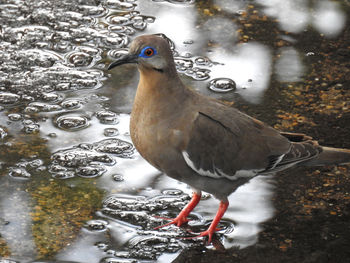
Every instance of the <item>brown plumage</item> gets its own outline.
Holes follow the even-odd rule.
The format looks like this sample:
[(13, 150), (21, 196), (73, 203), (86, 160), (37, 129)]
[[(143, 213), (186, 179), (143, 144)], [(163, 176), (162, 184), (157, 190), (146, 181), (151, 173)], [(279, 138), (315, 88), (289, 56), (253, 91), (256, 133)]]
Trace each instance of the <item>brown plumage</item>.
[(259, 174), (265, 174), (280, 171), (295, 165), (312, 165), (341, 164), (350, 162), (350, 150), (325, 147), (320, 146), (307, 135), (280, 132), (261, 122), (219, 101), (199, 94), (184, 86), (177, 73), (171, 50), (166, 39), (156, 35), (146, 35), (138, 37), (132, 42), (129, 53), (111, 64), (108, 69), (127, 63), (137, 63), (140, 73), (140, 79), (131, 116), (130, 129), (132, 140), (136, 148), (145, 159), (154, 166), (171, 177), (189, 184), (194, 190), (193, 198), (187, 207), (170, 224), (180, 225), (187, 221), (187, 216), (199, 201), (201, 191), (209, 192), (221, 200), (220, 207), (216, 216), (208, 230), (200, 234), (200, 236), (209, 236), (209, 243), (218, 223), (228, 206), (227, 196), (240, 186)]

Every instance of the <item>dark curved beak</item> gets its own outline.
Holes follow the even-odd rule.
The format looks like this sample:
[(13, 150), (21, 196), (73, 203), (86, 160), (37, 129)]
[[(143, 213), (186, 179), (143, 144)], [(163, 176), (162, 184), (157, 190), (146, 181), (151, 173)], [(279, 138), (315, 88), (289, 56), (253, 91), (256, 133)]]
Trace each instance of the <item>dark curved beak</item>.
[(113, 62), (108, 66), (108, 70), (110, 70), (115, 67), (120, 65), (133, 63), (137, 63), (137, 60), (138, 56), (133, 54), (127, 54), (120, 57), (120, 58)]

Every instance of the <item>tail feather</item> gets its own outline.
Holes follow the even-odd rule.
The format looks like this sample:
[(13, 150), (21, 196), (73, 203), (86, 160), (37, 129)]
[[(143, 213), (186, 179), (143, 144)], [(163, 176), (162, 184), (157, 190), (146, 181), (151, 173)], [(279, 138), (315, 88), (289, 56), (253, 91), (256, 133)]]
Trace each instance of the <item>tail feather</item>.
[(304, 162), (299, 163), (299, 165), (308, 166), (315, 166), (330, 165), (345, 164), (350, 163), (350, 151), (349, 149), (345, 149), (328, 147), (323, 147), (322, 145), (322, 151), (321, 153), (317, 155), (317, 157), (311, 159)]

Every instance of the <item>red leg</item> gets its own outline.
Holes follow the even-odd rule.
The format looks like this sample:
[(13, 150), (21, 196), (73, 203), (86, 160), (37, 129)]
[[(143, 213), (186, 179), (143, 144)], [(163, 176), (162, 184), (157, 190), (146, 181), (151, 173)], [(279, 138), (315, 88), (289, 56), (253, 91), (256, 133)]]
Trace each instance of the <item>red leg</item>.
[(217, 226), (228, 207), (229, 203), (228, 201), (221, 201), (217, 213), (208, 229), (206, 231), (199, 233), (201, 234), (192, 238), (194, 238), (208, 236), (208, 244), (210, 244), (211, 243), (212, 237), (215, 231), (217, 231)]
[(179, 214), (175, 219), (169, 219), (172, 221), (166, 224), (155, 228), (153, 229), (157, 229), (174, 224), (175, 225), (179, 227), (180, 226), (188, 221), (187, 217), (190, 213), (196, 206), (199, 202), (201, 198), (201, 193), (198, 193), (194, 192), (191, 200)]

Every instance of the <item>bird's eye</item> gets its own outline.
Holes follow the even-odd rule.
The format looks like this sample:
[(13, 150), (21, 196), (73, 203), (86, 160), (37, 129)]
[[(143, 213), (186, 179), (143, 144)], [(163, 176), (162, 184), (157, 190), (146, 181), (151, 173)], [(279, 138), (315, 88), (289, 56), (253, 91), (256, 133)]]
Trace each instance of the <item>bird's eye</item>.
[(153, 49), (149, 48), (145, 50), (144, 53), (145, 55), (149, 57), (153, 55), (154, 53)]
[(143, 48), (139, 56), (142, 57), (146, 58), (151, 57), (156, 54), (156, 50), (154, 48), (150, 47), (147, 47)]

